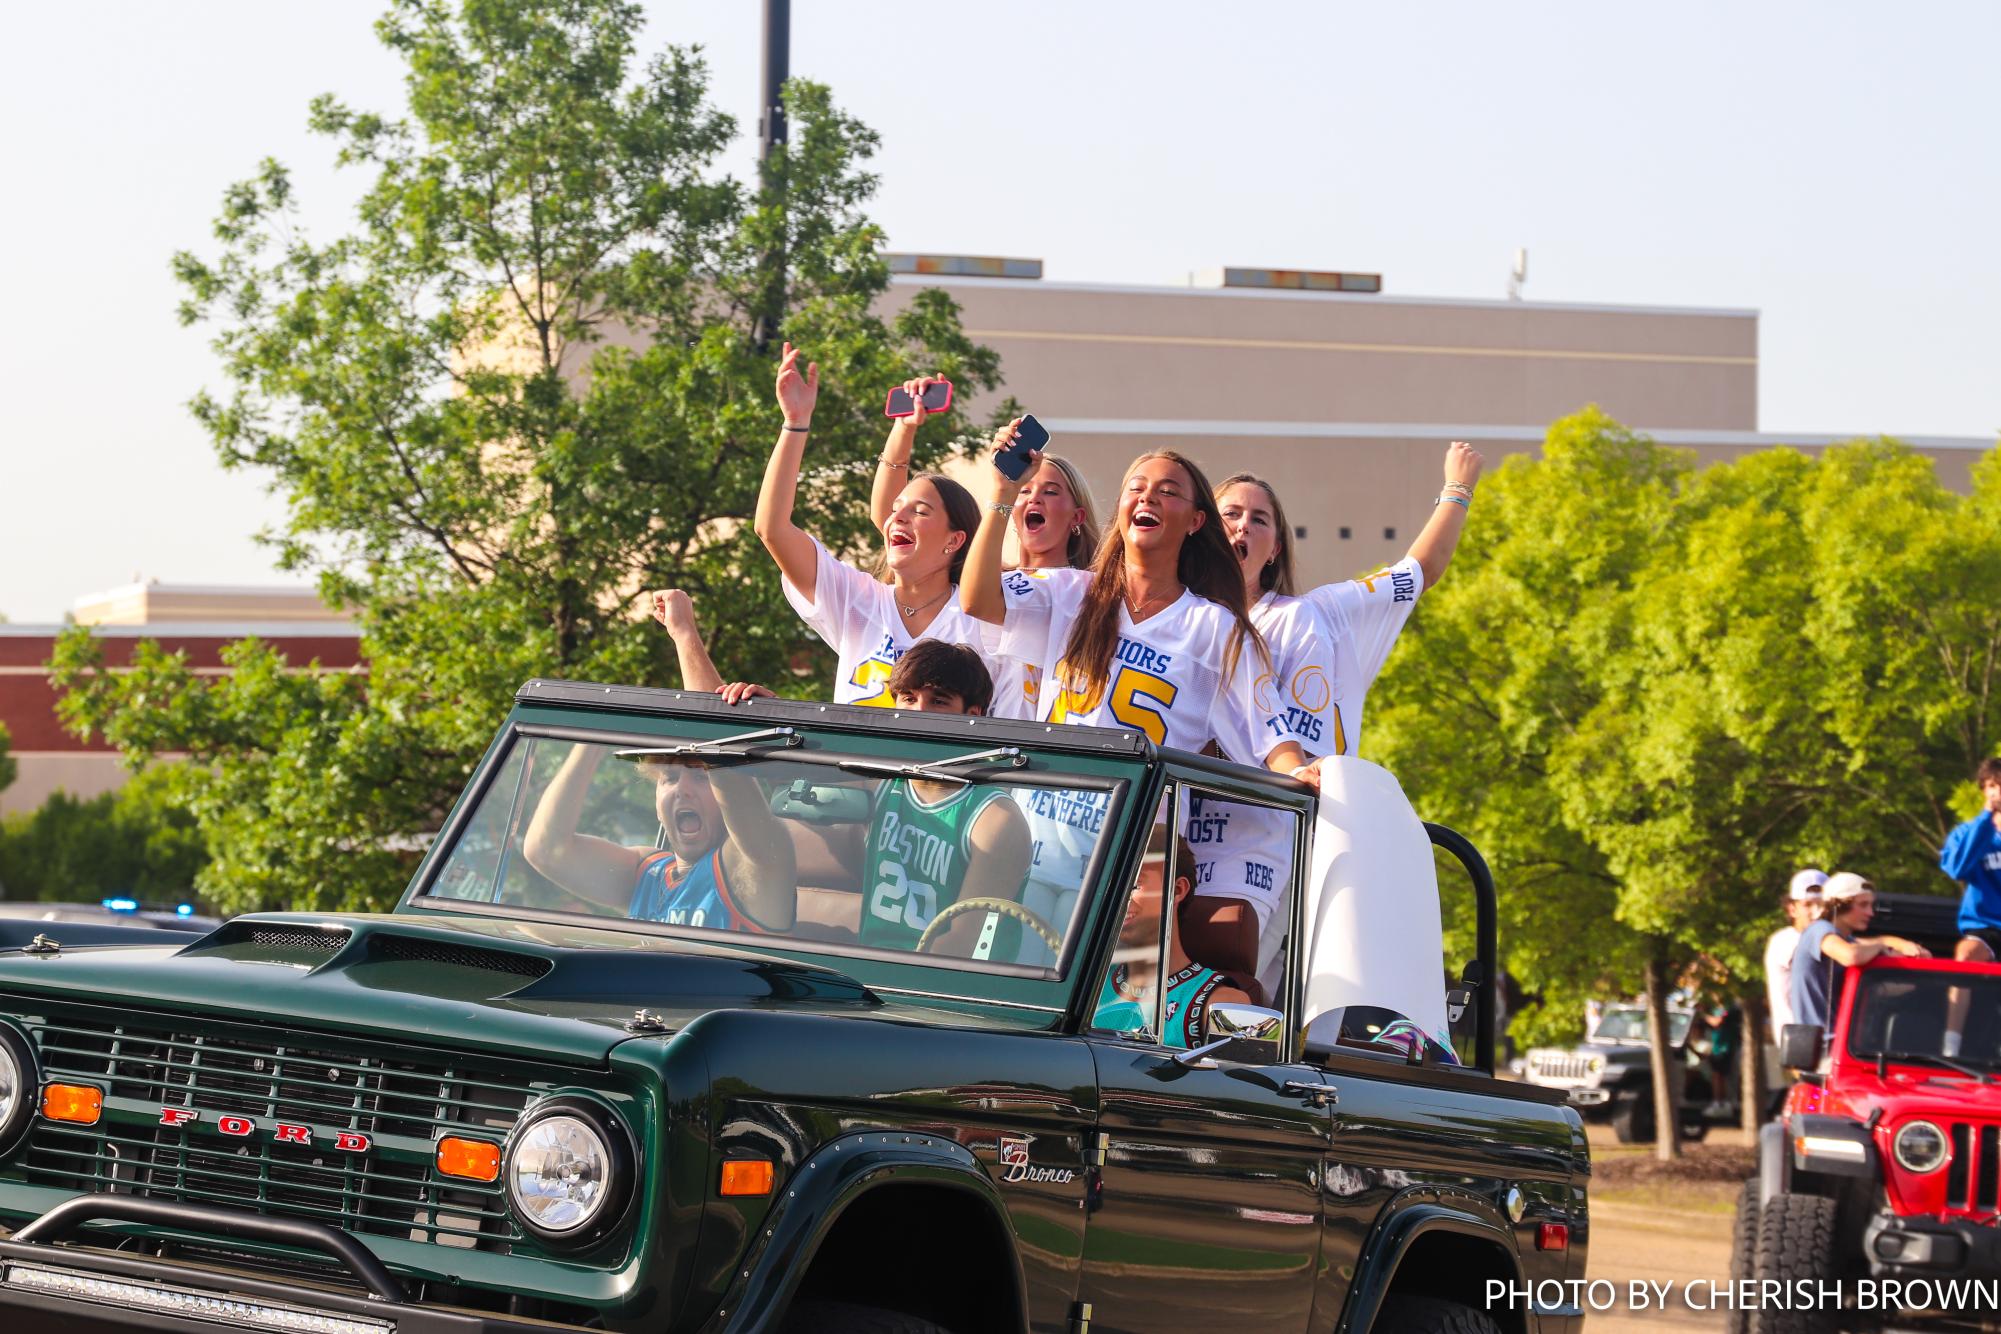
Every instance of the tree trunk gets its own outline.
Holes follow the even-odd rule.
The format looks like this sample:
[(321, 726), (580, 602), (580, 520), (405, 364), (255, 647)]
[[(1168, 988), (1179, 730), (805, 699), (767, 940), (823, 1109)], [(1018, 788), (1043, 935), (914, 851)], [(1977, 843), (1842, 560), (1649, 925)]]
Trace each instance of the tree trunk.
[(1766, 1000), (1760, 988), (1752, 987), (1740, 1000), (1740, 1125), (1753, 1144), (1763, 1120), (1764, 1109), (1770, 1092), (1765, 1083), (1765, 1063), (1763, 1058), (1767, 1043)]
[(1655, 1103), (1655, 1156), (1662, 1161), (1673, 1161), (1681, 1156), (1679, 1116), (1680, 1090), (1680, 1053), (1670, 1045), (1671, 1031), (1667, 1009), (1669, 967), (1662, 951), (1656, 950), (1649, 953), (1644, 970), (1646, 1007), (1649, 1016), (1650, 1062)]

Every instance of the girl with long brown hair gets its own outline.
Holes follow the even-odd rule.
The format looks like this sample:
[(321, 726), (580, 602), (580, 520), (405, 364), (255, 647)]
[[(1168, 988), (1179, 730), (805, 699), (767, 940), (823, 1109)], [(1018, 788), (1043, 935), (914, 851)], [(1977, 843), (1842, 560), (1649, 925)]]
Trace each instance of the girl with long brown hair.
[(817, 364), (798, 369), (799, 352), (788, 343), (784, 348), (775, 391), (785, 418), (759, 493), (754, 523), (756, 533), (781, 568), (785, 596), (806, 622), (837, 653), (838, 665), (832, 698), (839, 703), (891, 706), (888, 680), (897, 660), (917, 639), (932, 638), (968, 645), (987, 655), (997, 646), (998, 634), (967, 615), (960, 605), (960, 576), (979, 517), (978, 504), (960, 484), (938, 475), (915, 476), (899, 489), (879, 527), (883, 535), (880, 577), (841, 561), (792, 519), (800, 468), (818, 388)]
[[(1072, 461), (1054, 454), (1038, 454), (1036, 463), (1021, 479), (1012, 500), (1011, 531), (1020, 560), (1006, 570), (1007, 581), (1042, 580), (1072, 591), (1088, 583), (1100, 538), (1096, 506), (1082, 474)], [(911, 416), (897, 419), (890, 431), (874, 477), (871, 501), (873, 515), (878, 526), (887, 521), (890, 505), (908, 471), (917, 430), (924, 415), (923, 391), (936, 377), (919, 377), (903, 385), (915, 409)], [(1038, 718), (1040, 667), (1009, 658), (992, 657), (988, 661), (996, 682), (992, 713), (997, 717)], [(1011, 440), (1018, 418), (1003, 432)]]
[[(967, 561), (965, 604), (971, 615), (1002, 627), (1000, 653), (1044, 669), (1037, 715), (1047, 721), (1130, 727), (1161, 745), (1198, 752), (1213, 742), (1230, 758), (1289, 771), (1302, 755), (1297, 743), (1278, 734), (1252, 698), (1253, 674), (1269, 662), (1264, 641), (1248, 618), (1242, 581), (1207, 479), (1193, 462), (1167, 450), (1135, 459), (1124, 480), (1112, 524), (1100, 543), (1089, 578), (1072, 589), (1033, 579), (1003, 583), (999, 560), (1006, 518), (1011, 518), (1018, 486), (994, 470), (993, 497)], [(1013, 439), (1012, 423), (995, 436), (996, 454)]]

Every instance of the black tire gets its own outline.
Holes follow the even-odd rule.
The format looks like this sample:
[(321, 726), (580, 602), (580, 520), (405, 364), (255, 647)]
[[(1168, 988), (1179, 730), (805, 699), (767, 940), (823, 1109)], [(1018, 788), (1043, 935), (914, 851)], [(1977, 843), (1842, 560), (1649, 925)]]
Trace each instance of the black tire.
[[(1729, 1275), (1734, 1290), (1741, 1291), (1738, 1285), (1757, 1276), (1757, 1245), (1759, 1226), (1759, 1182), (1756, 1177), (1744, 1182), (1738, 1201), (1733, 1227)], [(1726, 1314), (1726, 1334), (1751, 1334), (1751, 1311), (1733, 1309)]]
[(810, 1301), (795, 1304), (787, 1313), (778, 1334), (950, 1334), (943, 1326), (905, 1313), (838, 1302)]
[(1626, 1093), (1617, 1096), (1614, 1102), (1611, 1123), (1617, 1141), (1622, 1144), (1647, 1143), (1655, 1139), (1655, 1122), (1651, 1088), (1643, 1094)]
[[(1755, 1277), (1787, 1284), (1832, 1282), (1837, 1275), (1835, 1249), (1839, 1218), (1837, 1201), (1819, 1196), (1780, 1192), (1767, 1202), (1759, 1214)], [(1828, 1307), (1809, 1309), (1762, 1309), (1755, 1313), (1751, 1327), (1753, 1334), (1836, 1334), (1842, 1324), (1842, 1311)]]
[(1487, 1313), (1456, 1303), (1435, 1298), (1406, 1295), (1393, 1295), (1386, 1298), (1371, 1327), (1371, 1334), (1500, 1334), (1500, 1325)]
[(1684, 1143), (1697, 1144), (1703, 1142), (1710, 1129), (1710, 1125), (1705, 1121), (1696, 1121), (1683, 1124), (1681, 1138)]

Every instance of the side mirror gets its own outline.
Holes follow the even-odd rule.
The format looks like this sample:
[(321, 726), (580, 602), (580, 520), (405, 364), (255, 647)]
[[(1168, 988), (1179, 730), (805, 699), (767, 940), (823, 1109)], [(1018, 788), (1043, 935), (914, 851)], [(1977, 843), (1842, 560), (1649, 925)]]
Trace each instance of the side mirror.
[(1273, 1064), (1279, 1061), (1284, 1022), (1281, 1012), (1245, 1003), (1225, 1002), (1210, 1005), (1204, 1015), (1204, 1044), (1180, 1053), (1174, 1058), (1178, 1064), (1190, 1064), (1211, 1057), (1246, 1063)]
[(1779, 1045), (1780, 1064), (1785, 1068), (1797, 1070), (1814, 1070), (1821, 1059), (1824, 1033), (1818, 1025), (1791, 1024), (1782, 1027)]

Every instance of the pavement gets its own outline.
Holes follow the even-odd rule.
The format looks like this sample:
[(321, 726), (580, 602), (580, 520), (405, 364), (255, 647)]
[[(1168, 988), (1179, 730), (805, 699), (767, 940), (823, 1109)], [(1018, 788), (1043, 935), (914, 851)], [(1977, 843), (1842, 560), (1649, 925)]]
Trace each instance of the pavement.
[[(1586, 1334), (1636, 1334), (1658, 1330), (1715, 1331), (1725, 1328), (1723, 1313), (1690, 1309), (1682, 1299), (1688, 1282), (1728, 1282), (1733, 1213), (1699, 1208), (1680, 1209), (1669, 1202), (1604, 1201), (1594, 1198), (1591, 1204), (1592, 1229), (1586, 1279), (1611, 1281), (1617, 1291), (1617, 1302), (1610, 1310), (1587, 1309)], [(1641, 1309), (1629, 1304), (1633, 1281), (1671, 1285), (1670, 1302)], [(1607, 1132), (1601, 1140), (1595, 1125), (1591, 1129), (1593, 1158), (1620, 1151)], [(1711, 1132), (1712, 1143), (1745, 1143), (1742, 1132), (1720, 1130)]]

